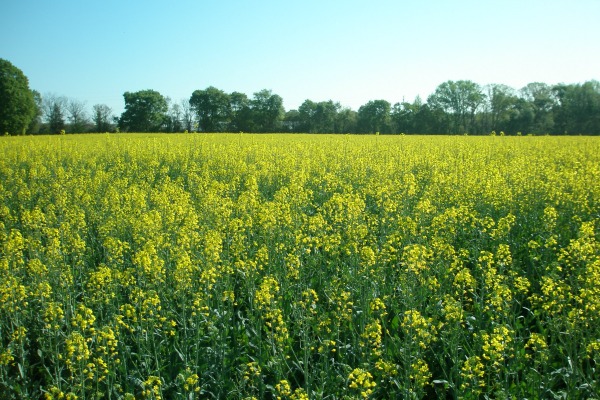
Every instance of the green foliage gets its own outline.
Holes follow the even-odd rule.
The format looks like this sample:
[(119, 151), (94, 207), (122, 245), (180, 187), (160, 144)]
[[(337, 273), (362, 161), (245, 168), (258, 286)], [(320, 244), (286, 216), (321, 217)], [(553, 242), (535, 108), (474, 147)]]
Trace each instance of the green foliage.
[(229, 95), (230, 120), (229, 129), (230, 132), (251, 131), (253, 126), (251, 104), (249, 99), (246, 94), (238, 92), (234, 92)]
[(58, 134), (64, 131), (65, 126), (65, 122), (63, 114), (62, 106), (58, 102), (54, 102), (51, 109), (48, 121), (49, 128), (51, 133)]
[(278, 132), (281, 128), (280, 124), (284, 116), (283, 99), (278, 95), (267, 89), (264, 89), (255, 93), (250, 103), (251, 105), (254, 132)]
[(211, 86), (204, 90), (197, 90), (193, 92), (189, 102), (197, 117), (199, 124), (199, 129), (204, 132), (220, 132), (225, 131), (229, 123), (230, 111), (230, 100), (228, 95), (223, 91)]
[(358, 119), (357, 123), (359, 133), (371, 133), (378, 132), (389, 133), (391, 132), (390, 117), (391, 104), (385, 100), (373, 100), (360, 107), (358, 111)]
[(36, 107), (33, 94), (29, 87), (29, 83), (27, 78), (22, 71), (6, 60), (0, 58), (0, 132), (8, 132), (12, 134), (24, 134), (27, 128), (36, 115)]
[(275, 132), (280, 131), (282, 127), (281, 123), (284, 117), (283, 101), (281, 97), (266, 89), (255, 93), (252, 99), (248, 99), (246, 95), (235, 91), (230, 95), (214, 87), (210, 87), (206, 89), (194, 91), (189, 102), (199, 122), (199, 129), (204, 132), (235, 132), (239, 131), (262, 132)]
[(559, 85), (553, 89), (560, 104), (554, 108), (554, 120), (556, 124), (556, 132), (560, 133), (597, 134), (600, 126), (600, 82), (596, 81), (590, 81), (583, 84), (569, 85)]
[(132, 132), (156, 132), (161, 131), (166, 121), (167, 116), (168, 106), (166, 99), (158, 92), (153, 90), (143, 90), (136, 92), (126, 92), (123, 94), (125, 103), (125, 111), (123, 112), (119, 121), (120, 130)]
[(450, 117), (450, 121), (448, 133), (457, 132), (464, 132), (471, 133), (475, 131), (475, 114), (485, 101), (485, 97), (480, 86), (474, 82), (461, 80), (462, 81), (448, 81), (443, 83), (438, 86), (433, 94), (429, 96), (428, 103), (431, 108), (441, 110)]
[(299, 114), (298, 118), (300, 126), (297, 128), (303, 132), (312, 133), (333, 133), (338, 132), (337, 117), (339, 111), (341, 107), (339, 103), (335, 103), (330, 100), (316, 103), (309, 100), (305, 100), (298, 110)]
[(533, 114), (532, 123), (526, 128), (531, 132), (537, 134), (545, 134), (552, 131), (554, 127), (554, 120), (553, 109), (557, 104), (557, 99), (552, 87), (547, 84), (539, 82), (533, 82), (525, 86), (521, 91), (523, 98), (528, 101), (528, 105), (531, 109)]
[(127, 132), (241, 132), (352, 133), (463, 134), (487, 135), (490, 131), (503, 132), (507, 135), (517, 135), (521, 132), (534, 135), (600, 135), (600, 83), (594, 80), (579, 84), (558, 84), (553, 86), (540, 82), (533, 82), (518, 90), (499, 84), (481, 86), (469, 80), (447, 81), (440, 84), (424, 103), (419, 96), (412, 102), (402, 101), (392, 105), (386, 100), (371, 100), (354, 111), (332, 100), (317, 102), (307, 99), (295, 110), (285, 110), (280, 96), (267, 89), (259, 90), (250, 99), (246, 94), (238, 92), (227, 93), (214, 87), (194, 91), (189, 99), (170, 105), (165, 97), (153, 89), (124, 93), (125, 109), (117, 122), (113, 121), (112, 112), (107, 105), (94, 105), (90, 122), (83, 102), (50, 94), (43, 97), (37, 92), (30, 90), (28, 80), (21, 71), (6, 60), (0, 59), (0, 132), (7, 132), (14, 135), (32, 133), (88, 132), (122, 131)]

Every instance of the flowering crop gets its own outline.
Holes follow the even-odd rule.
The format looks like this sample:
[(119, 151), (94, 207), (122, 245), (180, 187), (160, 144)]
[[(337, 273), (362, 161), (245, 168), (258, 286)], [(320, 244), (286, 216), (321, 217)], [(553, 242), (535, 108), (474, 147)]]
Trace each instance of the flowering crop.
[(372, 398), (593, 398), (600, 390), (600, 139), (581, 137), (457, 137), (311, 135), (104, 135), (4, 138), (0, 142), (0, 346), (0, 397), (62, 399), (178, 399), (223, 398), (245, 399)]

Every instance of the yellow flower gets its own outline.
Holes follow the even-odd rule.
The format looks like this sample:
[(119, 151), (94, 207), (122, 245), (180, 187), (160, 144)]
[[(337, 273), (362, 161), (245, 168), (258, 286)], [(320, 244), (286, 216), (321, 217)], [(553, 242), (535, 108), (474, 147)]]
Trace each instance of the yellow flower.
[(422, 349), (424, 349), (436, 339), (437, 331), (432, 319), (427, 319), (421, 315), (419, 311), (415, 310), (407, 310), (405, 313), (400, 326), (405, 330), (407, 334), (413, 341), (417, 342)]
[(317, 293), (312, 289), (307, 289), (302, 292), (302, 299), (299, 303), (303, 310), (305, 311), (307, 315), (314, 316), (317, 314), (317, 304), (319, 300)]
[(528, 359), (535, 359), (541, 363), (547, 361), (549, 355), (548, 352), (548, 346), (545, 339), (544, 339), (543, 335), (536, 333), (531, 333), (530, 337), (524, 348), (532, 352), (526, 353), (525, 357)]
[(149, 376), (143, 383), (143, 388), (142, 395), (146, 398), (150, 398), (158, 400), (162, 398), (161, 389), (162, 383), (162, 379), (157, 376)]
[(417, 244), (413, 244), (411, 245), (407, 245), (403, 250), (402, 261), (407, 271), (414, 273), (415, 275), (419, 275), (429, 268), (429, 264), (433, 255), (432, 249), (429, 249), (423, 245)]
[(500, 369), (507, 358), (511, 357), (510, 347), (513, 341), (514, 332), (505, 326), (496, 326), (491, 334), (486, 332), (481, 333), (481, 338), (483, 342), (483, 353), (482, 358), (490, 362), (491, 367), (496, 371)]
[(356, 389), (360, 394), (362, 398), (367, 398), (373, 393), (373, 389), (376, 387), (376, 383), (373, 380), (373, 376), (369, 372), (364, 370), (360, 368), (356, 368), (348, 375), (348, 387), (352, 389)]
[(432, 375), (426, 362), (422, 359), (418, 359), (411, 364), (410, 371), (410, 378), (414, 383), (416, 388), (421, 389), (427, 384), (428, 384), (430, 379), (431, 379)]
[(376, 297), (371, 302), (369, 306), (370, 308), (371, 313), (383, 317), (387, 315), (386, 308), (385, 304), (380, 298)]
[(289, 382), (286, 380), (281, 380), (280, 382), (275, 385), (275, 387), (277, 394), (277, 400), (282, 400), (287, 398), (291, 396), (292, 394), (291, 388)]
[(461, 366), (460, 374), (463, 381), (461, 384), (461, 390), (465, 391), (469, 391), (475, 394), (481, 394), (481, 388), (485, 387), (485, 383), (484, 379), (485, 373), (485, 368), (479, 356), (473, 356), (466, 359)]
[(371, 352), (371, 354), (377, 357), (381, 355), (382, 337), (382, 328), (380, 323), (377, 320), (365, 326), (365, 330), (361, 335), (361, 346), (368, 348)]
[(263, 280), (260, 285), (259, 289), (255, 294), (255, 303), (258, 309), (261, 310), (269, 308), (275, 300), (276, 296), (279, 291), (279, 285), (278, 280), (271, 276), (266, 276)]

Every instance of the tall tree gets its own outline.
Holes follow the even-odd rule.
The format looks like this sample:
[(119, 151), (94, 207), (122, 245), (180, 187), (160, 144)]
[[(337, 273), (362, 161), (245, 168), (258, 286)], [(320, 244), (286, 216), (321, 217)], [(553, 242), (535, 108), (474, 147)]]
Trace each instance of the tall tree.
[(419, 104), (412, 104), (408, 102), (403, 102), (401, 103), (397, 103), (392, 106), (391, 113), (391, 118), (395, 131), (401, 133), (416, 133), (415, 126), (416, 115), (418, 112), (421, 105)]
[(254, 125), (254, 130), (260, 132), (275, 132), (281, 129), (282, 125), (281, 126), (285, 112), (283, 105), (283, 100), (278, 94), (273, 94), (271, 90), (264, 89), (255, 93), (251, 103), (252, 114)]
[(104, 104), (97, 104), (93, 106), (93, 116), (92, 118), (95, 126), (94, 128), (96, 132), (108, 132), (113, 130), (113, 127), (111, 123), (112, 115), (112, 109), (108, 106)]
[(342, 107), (338, 112), (336, 117), (335, 130), (336, 133), (355, 133), (357, 130), (357, 112), (351, 109), (346, 107)]
[(191, 132), (195, 130), (194, 121), (194, 114), (189, 102), (189, 99), (181, 99), (179, 104), (181, 108), (182, 114), (181, 119), (182, 117), (182, 126), (185, 131)]
[(441, 84), (437, 87), (434, 93), (430, 95), (427, 102), (432, 109), (437, 110), (441, 110), (450, 116), (450, 125), (446, 133), (472, 133), (476, 130), (475, 121), (475, 115), (484, 102), (485, 97), (480, 86), (472, 81), (459, 80), (461, 81), (448, 81)]
[(420, 96), (416, 96), (415, 100), (412, 103), (408, 102), (396, 103), (392, 108), (391, 117), (395, 132), (410, 134), (414, 134), (443, 133), (447, 127), (447, 116), (442, 110), (434, 110), (421, 100)]
[(0, 134), (8, 133), (17, 134), (24, 134), (31, 121), (35, 116), (35, 105), (34, 96), (29, 87), (28, 79), (21, 70), (8, 61), (0, 58)]
[(514, 134), (519, 132), (532, 133), (535, 119), (535, 112), (533, 103), (521, 97), (516, 100), (513, 110), (510, 115), (508, 123), (508, 131)]
[(37, 90), (32, 90), (33, 95), (35, 104), (35, 109), (34, 116), (31, 121), (26, 131), (32, 134), (36, 134), (39, 133), (42, 124), (43, 110), (43, 103), (41, 94)]
[(84, 132), (88, 130), (89, 120), (85, 108), (85, 103), (74, 99), (70, 99), (67, 103), (66, 108), (67, 112), (67, 116), (69, 123), (69, 128), (70, 132), (75, 133), (80, 133)]
[(165, 130), (168, 132), (180, 132), (184, 130), (183, 111), (181, 105), (178, 103), (174, 103), (170, 105), (167, 118), (167, 125)]
[(384, 133), (391, 133), (391, 104), (385, 100), (373, 100), (360, 107), (358, 111), (358, 128), (361, 133), (373, 133), (377, 132)]
[(511, 115), (514, 115), (518, 97), (514, 89), (508, 86), (500, 84), (491, 84), (484, 87), (487, 92), (486, 114), (484, 120), (484, 129), (487, 131), (507, 131)]
[(298, 110), (299, 129), (303, 132), (312, 133), (332, 133), (347, 132), (350, 127), (347, 120), (339, 117), (339, 113), (343, 111), (345, 117), (349, 117), (347, 111), (344, 111), (339, 103), (331, 100), (318, 102), (314, 102), (307, 99), (302, 104)]
[(320, 133), (334, 133), (336, 129), (336, 118), (341, 106), (339, 103), (335, 103), (331, 100), (326, 101), (322, 101), (316, 104), (316, 108), (314, 118), (314, 125), (315, 132)]
[(528, 130), (532, 133), (544, 134), (553, 131), (554, 123), (552, 111), (557, 103), (557, 99), (553, 90), (552, 87), (545, 83), (537, 82), (532, 82), (521, 89), (521, 94), (524, 99), (531, 103), (534, 114), (534, 118), (533, 123)]
[(600, 82), (596, 81), (589, 81), (582, 84), (558, 85), (553, 88), (558, 101), (553, 112), (555, 123), (555, 131), (558, 133), (591, 134), (600, 135)]
[(168, 105), (166, 98), (157, 91), (151, 90), (143, 90), (141, 91), (124, 93), (125, 109), (119, 120), (119, 126), (122, 130), (132, 132), (157, 132), (162, 130), (167, 117)]
[(52, 93), (47, 93), (42, 96), (42, 105), (44, 117), (45, 120), (48, 121), (51, 113), (56, 106), (61, 109), (61, 114), (66, 115), (66, 107), (69, 100), (64, 96), (60, 96), (56, 94)]
[(66, 108), (68, 101), (66, 97), (57, 95), (52, 93), (47, 93), (42, 98), (42, 111), (44, 123), (40, 130), (43, 133), (57, 134), (62, 130), (66, 128), (65, 118), (66, 112)]
[(192, 108), (196, 114), (200, 130), (206, 132), (220, 132), (226, 130), (229, 121), (230, 109), (229, 96), (223, 91), (211, 86), (204, 90), (197, 90), (193, 92), (189, 102)]
[(284, 118), (282, 123), (284, 128), (284, 131), (289, 132), (300, 132), (301, 121), (300, 118), (300, 114), (298, 110), (293, 109), (285, 112)]
[(57, 134), (62, 132), (66, 127), (65, 123), (63, 110), (61, 106), (58, 102), (53, 103), (48, 116), (48, 124), (50, 133)]
[(248, 131), (252, 131), (252, 111), (250, 105), (250, 100), (246, 94), (238, 92), (232, 92), (229, 96), (230, 103), (229, 108), (230, 115), (229, 118), (230, 123), (229, 130), (233, 132)]
[(310, 133), (314, 133), (315, 129), (315, 117), (316, 113), (317, 105), (314, 101), (307, 99), (300, 105), (298, 109), (299, 129), (302, 132)]

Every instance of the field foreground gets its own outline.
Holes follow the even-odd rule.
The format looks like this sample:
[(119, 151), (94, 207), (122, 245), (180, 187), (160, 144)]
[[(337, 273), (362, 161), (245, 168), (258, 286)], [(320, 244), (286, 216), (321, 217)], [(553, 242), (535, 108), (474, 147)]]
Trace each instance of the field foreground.
[(0, 138), (0, 338), (0, 398), (97, 399), (207, 399), (480, 398), (599, 398), (600, 377), (600, 137), (474, 137), (255, 135), (106, 135)]

